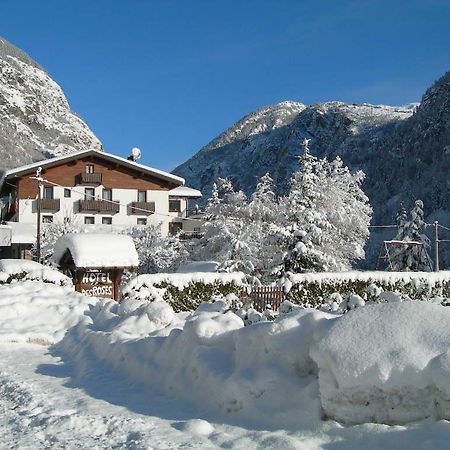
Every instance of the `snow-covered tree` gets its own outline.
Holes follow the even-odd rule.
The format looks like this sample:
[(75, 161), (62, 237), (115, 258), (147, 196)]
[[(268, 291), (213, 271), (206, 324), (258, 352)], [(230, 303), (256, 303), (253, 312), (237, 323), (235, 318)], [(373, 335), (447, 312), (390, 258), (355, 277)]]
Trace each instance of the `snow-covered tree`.
[(235, 191), (229, 179), (219, 178), (213, 186), (212, 193), (205, 210), (205, 222), (203, 226), (203, 234), (195, 255), (196, 259), (215, 260), (219, 261), (225, 270), (236, 271), (242, 271), (249, 274), (255, 270), (256, 255), (257, 245), (251, 238), (253, 231), (249, 214), (247, 198), (242, 191)]
[(151, 224), (144, 227), (133, 227), (124, 231), (125, 234), (129, 234), (133, 240), (140, 260), (139, 273), (146, 273), (169, 272), (176, 270), (180, 264), (184, 261), (188, 254), (184, 245), (177, 236), (162, 236), (161, 229), (162, 224), (155, 225)]
[(405, 242), (405, 245), (396, 246), (391, 253), (391, 260), (392, 268), (397, 271), (427, 271), (431, 270), (430, 263), (430, 259), (428, 255), (428, 251), (430, 247), (430, 241), (424, 233), (426, 225), (424, 220), (423, 203), (421, 200), (416, 200), (413, 208), (410, 213), (411, 220), (407, 220), (406, 212), (402, 205), (397, 217), (398, 229), (396, 240)]
[[(68, 220), (64, 220), (64, 222), (59, 222), (43, 224), (41, 231), (41, 261), (43, 264), (52, 265), (51, 258), (53, 254), (53, 248), (55, 243), (61, 236), (70, 233), (78, 233), (82, 231), (82, 227), (76, 221)], [(37, 242), (35, 242), (31, 249), (31, 254), (35, 259), (37, 256)]]
[(285, 249), (275, 270), (280, 275), (287, 272), (305, 272), (312, 271), (345, 270), (350, 268), (352, 262), (364, 257), (364, 246), (369, 234), (368, 229), (372, 211), (367, 198), (360, 186), (364, 178), (364, 173), (359, 171), (352, 175), (339, 157), (332, 162), (314, 157), (309, 153), (308, 140), (303, 141), (303, 154), (300, 158), (300, 169), (292, 176), (290, 193), (284, 200), (284, 228), (280, 227), (278, 235), (282, 243), (281, 247)]

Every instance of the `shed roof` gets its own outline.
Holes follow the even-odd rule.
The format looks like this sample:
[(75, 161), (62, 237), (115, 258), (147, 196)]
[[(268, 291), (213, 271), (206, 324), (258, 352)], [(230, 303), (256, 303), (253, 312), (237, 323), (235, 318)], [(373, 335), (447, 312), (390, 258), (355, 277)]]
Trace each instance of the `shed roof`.
[(52, 258), (55, 263), (60, 264), (64, 256), (69, 252), (76, 267), (95, 268), (118, 267), (136, 267), (139, 263), (138, 255), (131, 236), (108, 233), (78, 233), (64, 235), (57, 240), (54, 246), (54, 252)]

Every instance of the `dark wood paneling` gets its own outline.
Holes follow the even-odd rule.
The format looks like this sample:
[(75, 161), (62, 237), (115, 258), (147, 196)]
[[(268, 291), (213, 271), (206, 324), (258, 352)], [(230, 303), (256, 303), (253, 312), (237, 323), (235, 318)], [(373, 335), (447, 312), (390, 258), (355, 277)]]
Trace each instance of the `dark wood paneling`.
[[(159, 190), (169, 190), (177, 187), (177, 185), (151, 176), (143, 172), (126, 167), (107, 161), (102, 160), (97, 157), (92, 157), (66, 163), (43, 170), (42, 175), (45, 179), (66, 187), (75, 187), (77, 176), (84, 172), (87, 163), (94, 164), (96, 173), (102, 173), (102, 183), (105, 188), (118, 189)], [(35, 198), (37, 195), (37, 182), (29, 177), (34, 176), (34, 172), (27, 175), (21, 176), (18, 183), (19, 189), (19, 198), (23, 199), (30, 198)]]

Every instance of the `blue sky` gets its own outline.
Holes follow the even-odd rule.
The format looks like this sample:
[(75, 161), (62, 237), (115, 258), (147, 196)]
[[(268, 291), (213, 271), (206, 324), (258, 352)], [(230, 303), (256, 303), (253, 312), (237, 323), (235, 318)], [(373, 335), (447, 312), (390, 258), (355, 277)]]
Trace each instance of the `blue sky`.
[(430, 84), (450, 69), (450, 0), (297, 1), (279, 0), (131, 0), (127, 1), (107, 0), (23, 0), (2, 2), (0, 13), (0, 35), (25, 51), (44, 67), (63, 89), (74, 111), (81, 115), (103, 143), (106, 151), (125, 156), (133, 146), (141, 147), (143, 154), (142, 162), (166, 170), (171, 170), (245, 114), (262, 106), (285, 100), (296, 100), (307, 104), (331, 100), (378, 103), (396, 105), (418, 100)]

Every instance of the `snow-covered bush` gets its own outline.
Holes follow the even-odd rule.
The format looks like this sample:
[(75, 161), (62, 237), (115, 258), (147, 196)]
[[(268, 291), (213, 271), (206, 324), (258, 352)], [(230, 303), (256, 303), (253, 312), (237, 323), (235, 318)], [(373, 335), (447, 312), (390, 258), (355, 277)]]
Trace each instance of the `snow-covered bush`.
[(327, 307), (328, 311), (343, 312), (349, 309), (345, 303), (351, 295), (358, 295), (362, 300), (374, 302), (387, 301), (386, 294), (382, 296), (383, 292), (390, 292), (402, 299), (424, 300), (429, 301), (434, 298), (450, 298), (450, 272), (442, 271), (437, 273), (415, 272), (349, 272), (300, 274), (292, 275), (285, 281), (290, 285), (286, 295), (286, 299), (296, 304), (308, 307)]
[(183, 244), (177, 236), (162, 236), (161, 229), (162, 223), (156, 225), (150, 224), (144, 227), (133, 227), (124, 231), (125, 234), (129, 234), (132, 238), (139, 256), (140, 263), (139, 268), (139, 273), (147, 273), (170, 272), (175, 271), (180, 264), (184, 262), (188, 254)]
[(176, 312), (185, 311), (193, 311), (203, 302), (207, 302), (211, 299), (218, 296), (224, 297), (230, 294), (234, 294), (239, 295), (244, 284), (245, 274), (236, 272), (234, 273), (199, 273), (167, 274), (155, 274), (139, 275), (128, 282), (122, 290), (122, 299), (135, 299), (151, 301), (161, 298), (171, 305)]
[(17, 282), (18, 281), (38, 281), (46, 283), (50, 283), (61, 286), (72, 286), (72, 279), (56, 270), (33, 261), (13, 259), (0, 259), (0, 284)]

